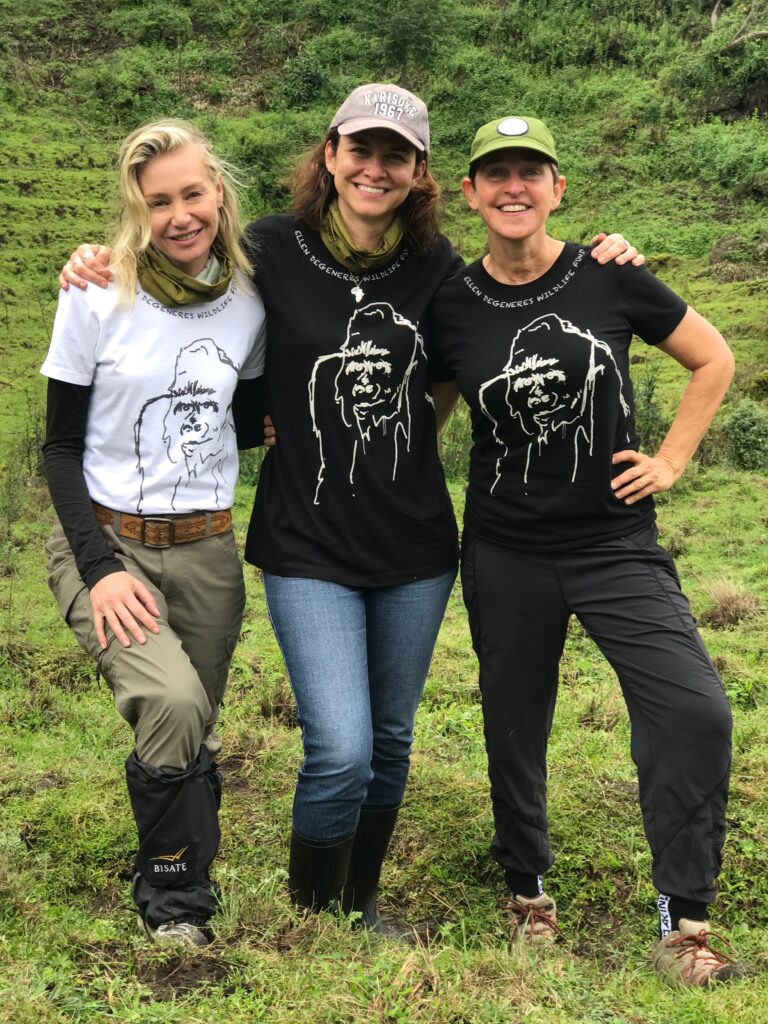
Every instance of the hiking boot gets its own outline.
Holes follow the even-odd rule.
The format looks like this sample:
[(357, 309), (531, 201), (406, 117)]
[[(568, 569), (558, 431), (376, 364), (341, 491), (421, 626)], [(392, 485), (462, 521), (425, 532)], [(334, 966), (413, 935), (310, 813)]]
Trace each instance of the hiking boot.
[(723, 982), (744, 976), (747, 972), (743, 965), (737, 964), (732, 957), (711, 947), (710, 943), (713, 938), (731, 948), (725, 939), (711, 932), (708, 922), (681, 918), (678, 927), (657, 943), (652, 954), (652, 964), (659, 975), (670, 985), (677, 986), (705, 987), (716, 982)]
[(212, 940), (212, 935), (207, 929), (189, 921), (172, 921), (163, 923), (155, 928), (148, 924), (139, 917), (140, 925), (152, 941), (163, 946), (186, 946), (194, 949), (209, 945)]
[(554, 900), (543, 893), (534, 898), (513, 895), (506, 901), (505, 908), (508, 915), (511, 951), (523, 945), (543, 945), (554, 941), (558, 928), (556, 921), (556, 905)]

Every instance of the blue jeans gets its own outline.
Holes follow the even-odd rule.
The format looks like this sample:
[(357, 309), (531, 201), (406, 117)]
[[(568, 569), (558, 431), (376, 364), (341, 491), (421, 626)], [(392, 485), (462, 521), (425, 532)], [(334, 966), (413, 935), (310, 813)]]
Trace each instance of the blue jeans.
[(269, 615), (283, 654), (297, 704), (305, 757), (299, 773), (293, 808), (293, 829), (306, 839), (325, 840), (347, 835), (356, 829), (361, 805), (392, 806), (401, 802), (407, 779), (414, 718), (455, 574), (454, 570), (441, 576), (389, 587), (356, 589), (317, 579), (289, 578), (263, 573)]

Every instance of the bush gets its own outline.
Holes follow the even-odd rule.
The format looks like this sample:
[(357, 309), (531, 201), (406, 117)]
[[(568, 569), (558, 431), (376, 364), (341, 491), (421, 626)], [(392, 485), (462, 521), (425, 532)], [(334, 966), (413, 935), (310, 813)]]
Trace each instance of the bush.
[(690, 173), (711, 183), (724, 187), (733, 195), (742, 196), (754, 195), (760, 197), (768, 195), (768, 141), (763, 120), (756, 116), (737, 125), (726, 125), (719, 120), (695, 126), (691, 132)]
[(662, 412), (658, 394), (659, 363), (655, 361), (645, 365), (643, 372), (633, 381), (635, 426), (640, 438), (643, 451), (654, 455), (669, 428), (669, 422)]
[(343, 97), (367, 77), (366, 63), (370, 48), (369, 40), (350, 28), (338, 28), (324, 36), (311, 39), (296, 54), (284, 63), (279, 91), (280, 100), (288, 107), (303, 109), (317, 104), (318, 100), (325, 100), (337, 105)]
[(106, 19), (107, 26), (120, 33), (129, 44), (144, 43), (150, 44), (161, 42), (170, 46), (179, 46), (191, 38), (192, 32), (192, 22), (188, 12), (174, 5), (160, 0), (160, 2), (143, 4), (112, 12)]
[(142, 47), (122, 49), (111, 59), (94, 59), (75, 68), (67, 78), (67, 86), (87, 110), (100, 120), (107, 119), (110, 113), (120, 122), (124, 117), (130, 127), (163, 115), (185, 116), (190, 112), (183, 107), (179, 93), (168, 83), (178, 72), (175, 54), (160, 47), (152, 50)]
[(768, 412), (758, 403), (750, 399), (744, 399), (736, 407), (724, 427), (727, 459), (737, 468), (759, 472), (768, 473)]
[(699, 617), (699, 621), (703, 624), (720, 629), (731, 627), (736, 625), (743, 620), (751, 618), (759, 614), (761, 610), (761, 605), (757, 597), (749, 591), (738, 587), (726, 580), (717, 580), (711, 582), (706, 588), (711, 604)]

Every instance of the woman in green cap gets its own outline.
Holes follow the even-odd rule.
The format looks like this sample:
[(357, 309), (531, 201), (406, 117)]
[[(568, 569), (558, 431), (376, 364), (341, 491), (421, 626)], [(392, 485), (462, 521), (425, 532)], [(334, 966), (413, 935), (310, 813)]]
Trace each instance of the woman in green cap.
[[(611, 265), (599, 271), (585, 246), (556, 240), (547, 231), (548, 216), (559, 206), (566, 186), (549, 129), (536, 118), (511, 116), (483, 125), (475, 135), (463, 194), (487, 225), (488, 254), (445, 283), (434, 302), (433, 372), (438, 380), (453, 380), (471, 408), (473, 440), (462, 549), (462, 581), (480, 673), (495, 829), (491, 852), (505, 872), (512, 943), (545, 942), (555, 937), (555, 902), (543, 889), (541, 877), (553, 861), (546, 832), (546, 756), (568, 619), (575, 615), (617, 672), (628, 708), (644, 824), (653, 855), (653, 878), (659, 894), (661, 937), (652, 957), (660, 974), (676, 982), (700, 986), (735, 974), (727, 959), (712, 949), (706, 918), (721, 860), (730, 759), (731, 716), (722, 684), (701, 640), (670, 556), (657, 543), (653, 494), (670, 488), (682, 473), (715, 414), (733, 375), (733, 358), (721, 334), (645, 268)], [(633, 334), (658, 347), (692, 373), (668, 434), (655, 455), (642, 454), (634, 424), (628, 350)]]

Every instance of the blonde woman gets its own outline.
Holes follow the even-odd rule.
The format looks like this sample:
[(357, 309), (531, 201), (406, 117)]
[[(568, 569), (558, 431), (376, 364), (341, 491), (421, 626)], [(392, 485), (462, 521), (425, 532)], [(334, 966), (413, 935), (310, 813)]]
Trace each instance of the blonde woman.
[(239, 244), (239, 204), (234, 180), (200, 133), (185, 121), (167, 120), (142, 126), (123, 142), (120, 153), (121, 208), (112, 256), (114, 279), (105, 290), (62, 292), (43, 374), (48, 377), (48, 425), (44, 450), (51, 497), (58, 516), (48, 547), (50, 584), (65, 620), (111, 686), (118, 711), (134, 730), (135, 748), (126, 761), (126, 777), (139, 840), (132, 889), (143, 927), (154, 940), (200, 946), (211, 941), (208, 923), (217, 906), (218, 887), (208, 876), (219, 842), (220, 777), (213, 759), (222, 745), (215, 729), (232, 652), (239, 634), (245, 595), (230, 513), (239, 464), (231, 408), (237, 381), (261, 376), (264, 359), (264, 309), (248, 278), (252, 269)]

